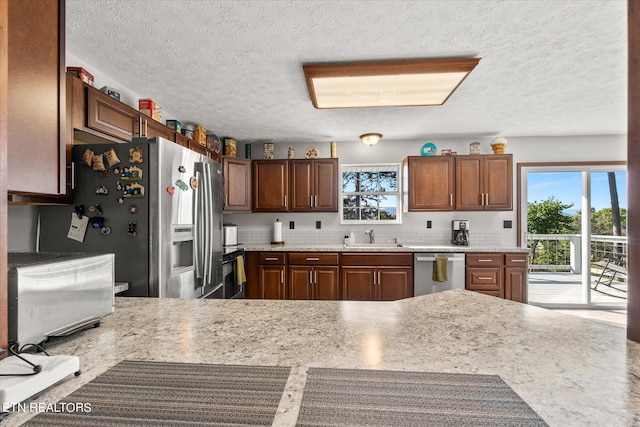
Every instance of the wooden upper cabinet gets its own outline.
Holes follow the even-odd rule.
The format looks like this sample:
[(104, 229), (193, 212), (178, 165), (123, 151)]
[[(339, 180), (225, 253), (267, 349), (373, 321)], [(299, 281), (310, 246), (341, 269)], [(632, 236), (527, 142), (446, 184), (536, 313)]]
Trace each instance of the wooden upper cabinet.
[(512, 155), (487, 155), (484, 160), (484, 182), (483, 182), (485, 194), (485, 210), (512, 210), (513, 177), (512, 166)]
[(483, 182), (482, 178), (483, 166), (483, 156), (461, 156), (456, 158), (455, 170), (456, 176), (456, 180), (455, 205), (457, 210), (483, 210)]
[(87, 121), (86, 126), (91, 129), (107, 134), (127, 142), (131, 141), (132, 138), (140, 136), (141, 124), (140, 113), (125, 104), (90, 86), (86, 86), (87, 92)]
[(512, 210), (512, 190), (513, 186), (512, 161), (512, 155), (483, 155), (457, 156), (455, 162), (456, 186), (455, 198), (456, 202), (456, 210)]
[(288, 211), (289, 186), (289, 176), (288, 160), (256, 160), (252, 161), (253, 191), (253, 211), (258, 212), (284, 212)]
[(176, 135), (175, 131), (163, 124), (143, 114), (141, 114), (139, 119), (141, 124), (140, 128), (141, 128), (144, 136), (151, 137), (161, 137), (176, 143)]
[(55, 196), (65, 194), (67, 189), (66, 109), (65, 44), (65, 0), (55, 1), (22, 0), (8, 2), (7, 67), (7, 187), (10, 194), (32, 193)]
[(289, 210), (293, 212), (308, 212), (312, 211), (333, 212), (338, 212), (338, 159), (333, 158), (329, 159), (305, 160), (290, 160), (290, 180), (291, 198)]
[(454, 210), (455, 176), (455, 158), (450, 156), (424, 157), (411, 156), (404, 160), (405, 173), (409, 178), (404, 190), (404, 211), (449, 211)]
[(251, 210), (251, 160), (247, 159), (240, 159), (233, 157), (223, 157), (222, 161), (223, 165), (224, 187), (224, 212), (247, 212)]

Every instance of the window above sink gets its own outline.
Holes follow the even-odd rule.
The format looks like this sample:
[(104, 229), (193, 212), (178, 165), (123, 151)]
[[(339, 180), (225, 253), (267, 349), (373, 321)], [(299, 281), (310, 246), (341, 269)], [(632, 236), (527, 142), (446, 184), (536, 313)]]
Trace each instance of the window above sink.
[(400, 164), (391, 163), (389, 164), (374, 164), (342, 165), (341, 170), (342, 184), (341, 189), (340, 224), (398, 224), (402, 223)]

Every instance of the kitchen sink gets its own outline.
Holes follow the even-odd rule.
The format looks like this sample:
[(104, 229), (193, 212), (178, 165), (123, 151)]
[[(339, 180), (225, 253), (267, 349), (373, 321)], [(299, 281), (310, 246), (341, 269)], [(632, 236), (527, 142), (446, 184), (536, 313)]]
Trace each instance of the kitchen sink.
[(346, 248), (360, 248), (375, 249), (396, 248), (403, 247), (403, 245), (395, 243), (345, 243), (344, 246)]

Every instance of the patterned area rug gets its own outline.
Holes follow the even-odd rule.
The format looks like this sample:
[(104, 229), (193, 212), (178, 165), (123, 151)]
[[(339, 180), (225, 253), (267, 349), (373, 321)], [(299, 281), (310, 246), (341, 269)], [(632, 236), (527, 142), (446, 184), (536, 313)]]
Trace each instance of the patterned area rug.
[(276, 367), (196, 364), (132, 361), (123, 361), (96, 378), (59, 402), (56, 407), (60, 412), (44, 412), (29, 420), (26, 425), (51, 427), (58, 426), (70, 427), (75, 426), (205, 426), (220, 425), (271, 426), (290, 372), (290, 367)]
[(499, 376), (487, 375), (336, 369), (309, 368), (308, 374), (300, 409), (297, 426), (392, 426), (396, 427), (415, 426), (518, 426), (548, 426)]

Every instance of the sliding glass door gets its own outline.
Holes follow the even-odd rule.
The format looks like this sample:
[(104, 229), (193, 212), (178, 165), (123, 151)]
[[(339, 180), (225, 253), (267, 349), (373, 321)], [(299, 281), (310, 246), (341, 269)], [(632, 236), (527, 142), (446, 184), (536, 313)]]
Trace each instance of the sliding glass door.
[(618, 308), (626, 306), (626, 277), (624, 273), (626, 265), (626, 173), (623, 166), (546, 166), (526, 167), (521, 170), (521, 213), (521, 230), (527, 245), (531, 250), (528, 295), (529, 303), (534, 305), (560, 307), (587, 307)]

